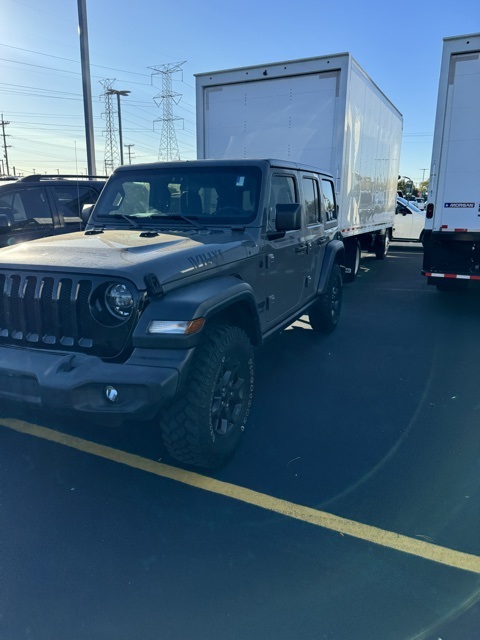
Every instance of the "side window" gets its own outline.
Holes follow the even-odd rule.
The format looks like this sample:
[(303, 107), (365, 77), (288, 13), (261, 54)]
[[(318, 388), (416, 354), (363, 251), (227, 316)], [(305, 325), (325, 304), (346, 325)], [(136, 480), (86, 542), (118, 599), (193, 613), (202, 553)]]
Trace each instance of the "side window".
[(304, 207), (306, 214), (307, 225), (311, 225), (316, 224), (321, 221), (320, 210), (319, 188), (318, 183), (315, 179), (304, 177), (303, 180), (303, 184)]
[(52, 187), (55, 198), (60, 212), (66, 220), (73, 217), (77, 219), (81, 216), (83, 205), (88, 204), (94, 204), (99, 195), (92, 187), (71, 185), (61, 185)]
[(41, 188), (25, 188), (23, 189), (13, 190), (0, 198), (0, 212), (6, 214), (11, 218), (12, 222), (24, 225), (32, 221), (32, 224), (52, 225), (52, 218), (45, 190)]
[(326, 221), (329, 222), (335, 220), (337, 216), (334, 191), (333, 187), (333, 183), (329, 180), (322, 179), (322, 187), (324, 210), (325, 208)]
[(14, 193), (11, 192), (0, 196), (0, 214), (5, 215), (9, 218), (11, 223), (14, 219), (13, 202), (14, 197)]
[(296, 184), (294, 177), (285, 175), (273, 175), (272, 178), (270, 196), (269, 206), (268, 227), (274, 231), (276, 228), (275, 224), (276, 208), (276, 204), (286, 204), (298, 202)]

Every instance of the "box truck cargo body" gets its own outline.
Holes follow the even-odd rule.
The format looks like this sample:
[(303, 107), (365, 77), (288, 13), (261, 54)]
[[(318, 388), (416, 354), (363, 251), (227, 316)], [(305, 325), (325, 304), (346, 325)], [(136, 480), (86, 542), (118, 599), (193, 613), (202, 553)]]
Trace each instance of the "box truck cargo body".
[(373, 250), (380, 259), (386, 255), (394, 221), (402, 130), (402, 117), (399, 112), (348, 53), (200, 74), (196, 76), (197, 124), (197, 154), (199, 158), (244, 158), (269, 157), (316, 166), (333, 174), (338, 206), (339, 226), (345, 246), (346, 279), (353, 279), (358, 269), (361, 249)]
[(480, 281), (480, 34), (444, 39), (439, 85), (425, 228), (423, 239), (424, 249), (423, 273), (428, 277), (428, 282), (442, 289), (464, 288), (471, 281)]

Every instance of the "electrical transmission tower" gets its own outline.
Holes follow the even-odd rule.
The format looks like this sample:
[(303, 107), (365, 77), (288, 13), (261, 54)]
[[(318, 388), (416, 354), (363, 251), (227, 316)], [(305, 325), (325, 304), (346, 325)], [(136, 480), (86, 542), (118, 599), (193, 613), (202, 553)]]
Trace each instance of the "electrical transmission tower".
[(150, 67), (153, 71), (152, 76), (162, 74), (162, 92), (153, 98), (157, 106), (162, 106), (163, 112), (162, 117), (154, 121), (156, 122), (160, 121), (162, 124), (160, 141), (158, 159), (161, 161), (180, 160), (180, 157), (175, 126), (175, 121), (184, 119), (174, 115), (174, 104), (179, 104), (182, 94), (173, 91), (172, 86), (172, 78), (173, 74), (181, 70), (182, 66), (187, 61), (173, 63)]
[(120, 160), (116, 136), (115, 123), (115, 110), (112, 99), (112, 94), (107, 92), (112, 89), (115, 79), (105, 79), (100, 82), (104, 89), (104, 93), (103, 96), (105, 104), (105, 110), (106, 130), (104, 131), (105, 137), (105, 145), (104, 164), (106, 176), (112, 173), (116, 166), (120, 165)]

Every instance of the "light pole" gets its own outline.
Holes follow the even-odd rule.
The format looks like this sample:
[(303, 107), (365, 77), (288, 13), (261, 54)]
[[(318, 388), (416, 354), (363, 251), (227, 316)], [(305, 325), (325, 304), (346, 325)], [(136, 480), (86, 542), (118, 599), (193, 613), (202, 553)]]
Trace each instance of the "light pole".
[(105, 93), (108, 95), (116, 95), (117, 97), (118, 116), (119, 132), (120, 159), (121, 166), (124, 164), (123, 147), (122, 129), (121, 118), (120, 96), (127, 96), (132, 92), (125, 90), (110, 89)]

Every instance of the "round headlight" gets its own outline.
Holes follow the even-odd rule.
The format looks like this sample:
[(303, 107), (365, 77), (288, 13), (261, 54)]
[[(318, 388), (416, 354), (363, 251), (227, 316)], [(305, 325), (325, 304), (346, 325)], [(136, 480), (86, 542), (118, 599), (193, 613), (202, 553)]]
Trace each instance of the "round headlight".
[(127, 286), (123, 284), (118, 283), (109, 285), (105, 292), (105, 299), (106, 307), (113, 316), (119, 319), (125, 319), (129, 317), (133, 310), (134, 304), (134, 296)]

